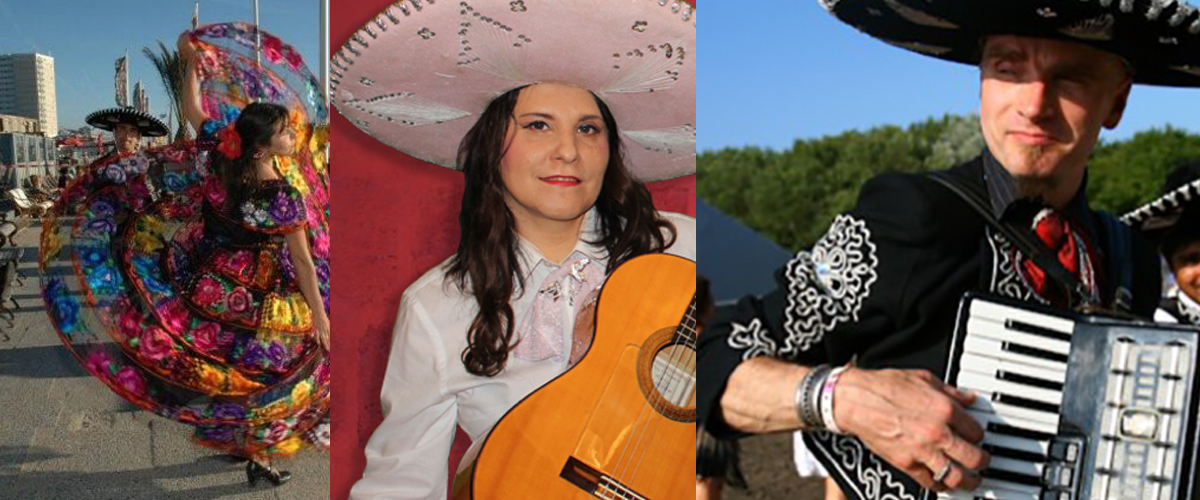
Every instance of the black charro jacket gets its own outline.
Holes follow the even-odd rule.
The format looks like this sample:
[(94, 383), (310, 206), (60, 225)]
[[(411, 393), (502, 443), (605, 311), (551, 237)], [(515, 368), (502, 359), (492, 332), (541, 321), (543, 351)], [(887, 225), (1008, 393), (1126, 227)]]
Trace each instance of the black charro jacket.
[[(1035, 302), (1044, 302), (1025, 281), (1019, 270), (1020, 253), (961, 198), (925, 174), (889, 174), (877, 176), (862, 186), (856, 208), (834, 219), (827, 234), (810, 249), (802, 252), (776, 273), (777, 290), (761, 297), (745, 297), (735, 305), (719, 308), (699, 343), (698, 408), (702, 425), (715, 435), (725, 437), (739, 435), (721, 420), (718, 404), (729, 376), (740, 362), (756, 356), (770, 356), (805, 365), (844, 364), (854, 358), (857, 366), (870, 369), (893, 368), (924, 369), (943, 377), (959, 301), (965, 292), (978, 291)], [(1088, 210), (1084, 196), (1072, 222), (1085, 229), (1096, 248), (1101, 300), (1107, 305), (1149, 319), (1160, 299), (1159, 259), (1152, 246), (1109, 214)], [(918, 500), (927, 494), (917, 483), (866, 449), (857, 438), (816, 431), (805, 436), (810, 448), (851, 499), (884, 498)], [(949, 170), (950, 174), (986, 193), (988, 181), (983, 156)]]

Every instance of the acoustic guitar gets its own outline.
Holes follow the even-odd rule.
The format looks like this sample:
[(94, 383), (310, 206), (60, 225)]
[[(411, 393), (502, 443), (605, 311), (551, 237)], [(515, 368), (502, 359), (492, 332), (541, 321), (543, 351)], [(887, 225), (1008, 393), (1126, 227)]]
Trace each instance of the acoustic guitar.
[(694, 495), (696, 420), (695, 396), (696, 338), (695, 262), (661, 253), (632, 258), (611, 274), (601, 290), (597, 306), (594, 338), (590, 349), (575, 366), (525, 398), (505, 415), (483, 444), (471, 478), (471, 497), (477, 500), (500, 499), (688, 499)]

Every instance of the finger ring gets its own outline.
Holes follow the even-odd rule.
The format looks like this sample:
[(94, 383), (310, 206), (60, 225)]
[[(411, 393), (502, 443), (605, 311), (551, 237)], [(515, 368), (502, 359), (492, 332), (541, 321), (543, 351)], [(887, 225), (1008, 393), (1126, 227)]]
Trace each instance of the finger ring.
[(945, 465), (933, 478), (934, 483), (941, 483), (948, 475), (951, 470), (952, 466), (952, 462), (948, 459)]

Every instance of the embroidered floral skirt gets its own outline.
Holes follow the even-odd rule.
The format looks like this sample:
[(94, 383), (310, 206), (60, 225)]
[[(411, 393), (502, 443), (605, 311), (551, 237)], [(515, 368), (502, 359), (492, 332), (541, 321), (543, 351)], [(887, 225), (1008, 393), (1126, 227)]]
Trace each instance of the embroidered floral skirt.
[[(39, 267), (48, 312), (63, 343), (95, 377), (132, 404), (171, 419), (196, 426), (195, 441), (230, 454), (280, 456), (293, 454), (311, 441), (305, 437), (328, 434), (322, 426), (329, 406), (329, 364), (324, 352), (311, 340), (311, 312), (297, 289), (281, 249), (282, 237), (270, 238), (260, 245), (234, 245), (221, 234), (206, 234), (201, 215), (205, 189), (214, 184), (202, 182), (202, 174), (188, 162), (193, 156), (168, 147), (92, 168), (88, 174), (70, 186), (44, 222)], [(151, 164), (164, 166), (151, 182), (144, 173)]]

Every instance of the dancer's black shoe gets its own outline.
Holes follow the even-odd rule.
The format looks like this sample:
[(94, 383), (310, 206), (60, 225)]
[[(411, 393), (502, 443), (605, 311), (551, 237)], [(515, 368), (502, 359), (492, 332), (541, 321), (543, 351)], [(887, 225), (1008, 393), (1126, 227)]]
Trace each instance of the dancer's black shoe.
[(281, 471), (269, 466), (265, 467), (252, 460), (248, 460), (246, 468), (246, 473), (249, 486), (254, 487), (257, 483), (259, 479), (265, 479), (271, 482), (274, 486), (278, 486), (290, 480), (292, 475), (287, 471)]

